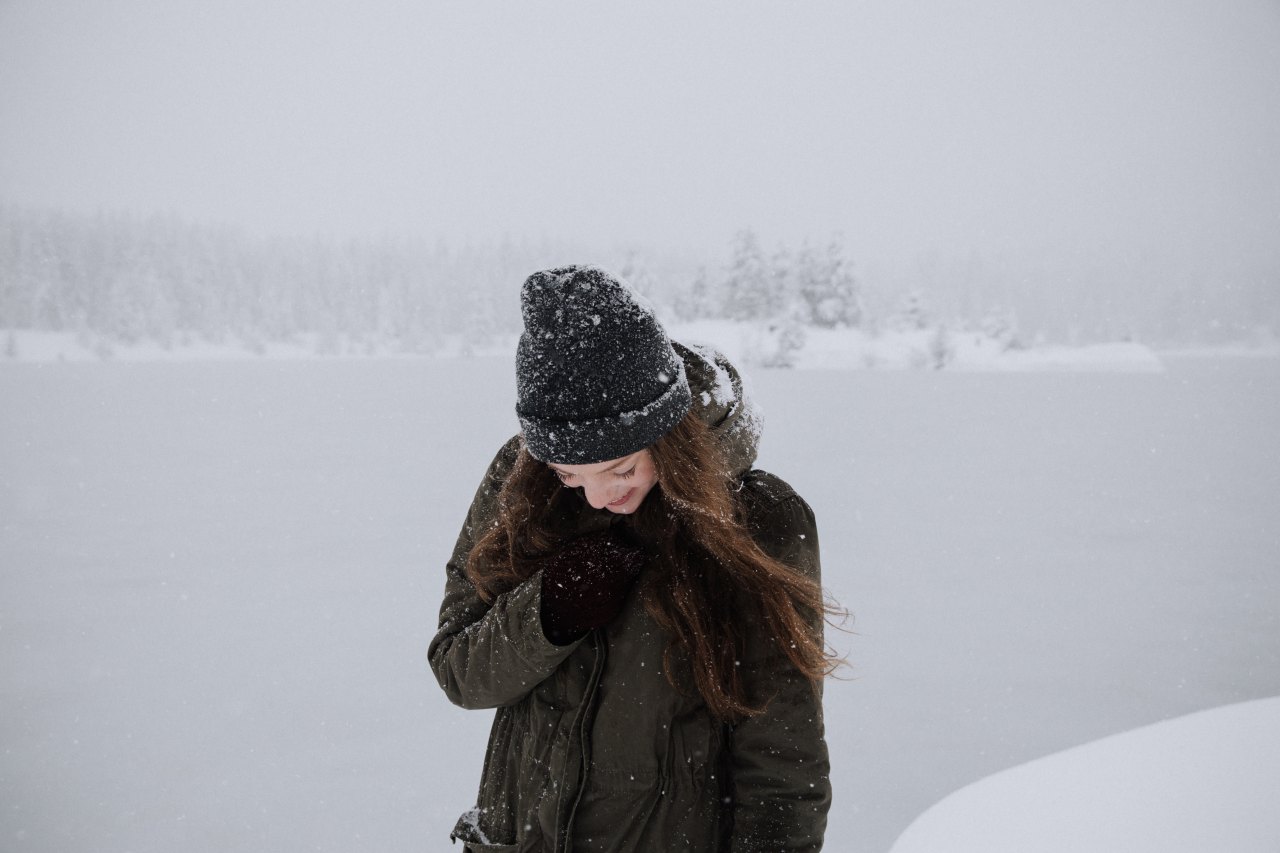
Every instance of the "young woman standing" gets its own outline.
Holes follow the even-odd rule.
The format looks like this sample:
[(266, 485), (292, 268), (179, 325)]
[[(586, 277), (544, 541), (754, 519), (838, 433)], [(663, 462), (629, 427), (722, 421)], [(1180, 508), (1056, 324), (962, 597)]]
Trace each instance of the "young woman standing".
[(834, 663), (825, 650), (817, 532), (811, 507), (781, 479), (753, 468), (759, 426), (733, 367), (714, 352), (672, 343), (651, 312), (624, 283), (596, 267), (569, 267), (536, 273), (521, 288), (524, 329), (517, 352), (518, 415), (522, 430), (498, 452), (479, 486), (448, 567), (438, 632), (429, 649), (430, 664), (447, 696), (460, 707), (496, 709), (476, 807), (464, 814), (451, 836), (473, 851), (818, 851), (822, 844), (830, 796), (820, 685)]

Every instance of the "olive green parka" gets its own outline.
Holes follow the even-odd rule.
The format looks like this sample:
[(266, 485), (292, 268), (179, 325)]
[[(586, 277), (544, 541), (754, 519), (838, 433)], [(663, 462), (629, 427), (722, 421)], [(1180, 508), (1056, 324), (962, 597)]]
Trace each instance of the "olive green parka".
[[(486, 604), (464, 572), (469, 554), (479, 534), (494, 523), (495, 498), (520, 449), (518, 435), (503, 446), (483, 478), (449, 562), (438, 631), (429, 648), (430, 665), (449, 700), (465, 708), (496, 708), (476, 806), (462, 815), (451, 836), (471, 851), (655, 853), (671, 851), (819, 851), (830, 801), (828, 755), (823, 732), (821, 694), (760, 631), (750, 631), (742, 663), (751, 703), (766, 706), (764, 713), (728, 725), (711, 717), (693, 685), (676, 691), (663, 674), (663, 653), (668, 640), (648, 614), (635, 588), (612, 623), (567, 646), (555, 646), (543, 634), (540, 622), (540, 572)], [(708, 423), (731, 461), (747, 526), (763, 550), (820, 582), (818, 540), (813, 513), (807, 503), (779, 478), (752, 468), (758, 437), (757, 421), (732, 366), (714, 351), (675, 345), (686, 365), (696, 411)], [(583, 503), (578, 527), (583, 533), (607, 527), (612, 517)]]

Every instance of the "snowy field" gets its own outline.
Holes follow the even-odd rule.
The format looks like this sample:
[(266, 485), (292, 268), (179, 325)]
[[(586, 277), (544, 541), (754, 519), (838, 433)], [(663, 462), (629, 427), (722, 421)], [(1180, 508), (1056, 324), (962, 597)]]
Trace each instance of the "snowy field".
[[(453, 709), (435, 685), (424, 660), (442, 587), (442, 565), (481, 471), (514, 426), (510, 360), (0, 364), (0, 849), (16, 852), (444, 851), (454, 818), (472, 802), (490, 715)], [(1207, 708), (1280, 694), (1280, 360), (1173, 358), (1161, 373), (752, 372), (767, 423), (761, 465), (792, 481), (818, 512), (827, 585), (856, 615), (854, 633), (831, 635), (853, 665), (826, 693), (836, 799), (827, 850), (884, 853), (914, 818), (948, 793), (1007, 767), (1125, 730)]]

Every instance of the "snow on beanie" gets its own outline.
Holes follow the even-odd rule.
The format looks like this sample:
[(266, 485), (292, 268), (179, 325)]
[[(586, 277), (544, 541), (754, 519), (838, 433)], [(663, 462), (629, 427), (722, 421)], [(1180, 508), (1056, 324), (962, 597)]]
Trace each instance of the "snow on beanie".
[(627, 284), (602, 269), (586, 266), (570, 266), (533, 273), (523, 284), (521, 295), (524, 329), (517, 348), (517, 413), (529, 453), (544, 463), (591, 464), (627, 456), (652, 444), (680, 421), (690, 409), (692, 401), (683, 363), (651, 310)]

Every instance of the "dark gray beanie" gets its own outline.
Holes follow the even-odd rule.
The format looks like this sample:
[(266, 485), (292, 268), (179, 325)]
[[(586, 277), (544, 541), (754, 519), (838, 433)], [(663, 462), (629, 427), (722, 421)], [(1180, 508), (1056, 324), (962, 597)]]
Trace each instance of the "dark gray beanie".
[(530, 454), (545, 463), (592, 464), (627, 456), (652, 444), (683, 418), (693, 403), (683, 365), (651, 309), (625, 283), (600, 268), (571, 266), (533, 273), (523, 284), (521, 295), (524, 329), (517, 348), (517, 413)]

